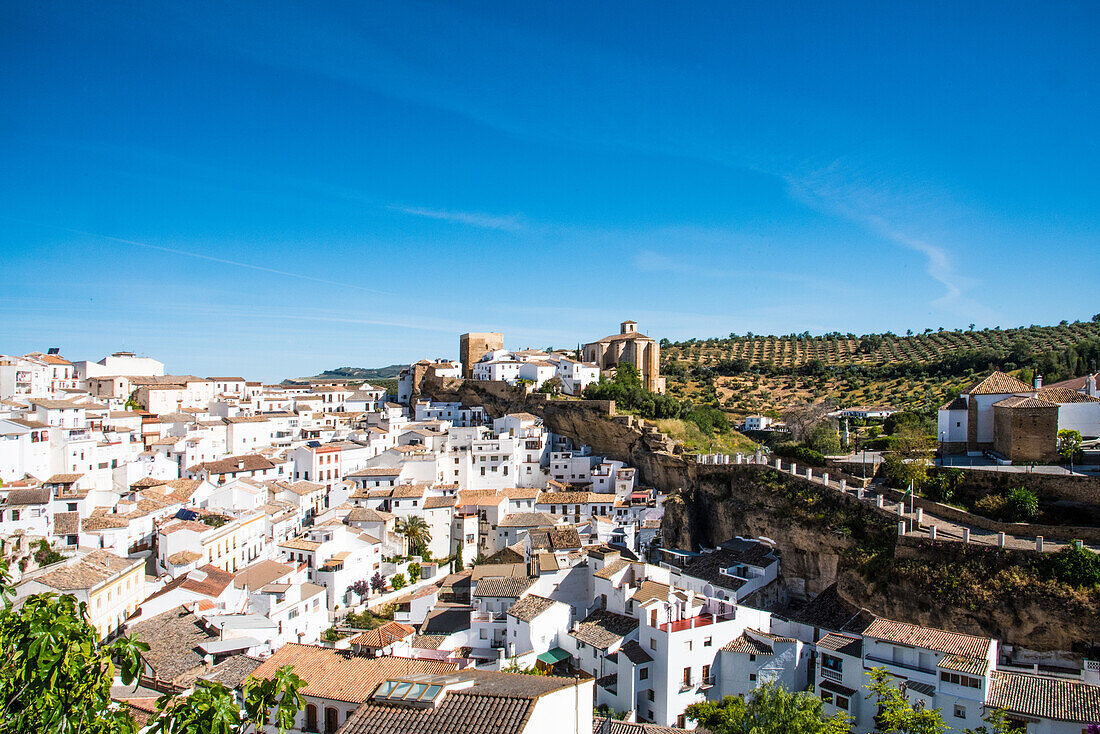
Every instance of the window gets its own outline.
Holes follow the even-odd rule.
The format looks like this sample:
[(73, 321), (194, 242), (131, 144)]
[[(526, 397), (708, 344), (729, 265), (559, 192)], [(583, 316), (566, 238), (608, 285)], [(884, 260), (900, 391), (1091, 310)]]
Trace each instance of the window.
[(647, 666), (640, 668), (639, 676), (640, 680), (644, 680), (648, 679), (649, 675), (649, 670)]
[(965, 707), (957, 704), (955, 704), (953, 713), (955, 718), (966, 718), (966, 711)]
[(686, 714), (680, 714), (677, 718), (676, 726), (679, 728), (684, 728), (686, 725)]
[(750, 683), (751, 682), (755, 682), (757, 679), (757, 674), (752, 672), (749, 676)]
[(838, 672), (842, 672), (842, 668), (843, 662), (841, 658), (827, 654), (822, 654), (821, 664), (823, 669), (831, 670)]
[[(654, 701), (655, 699), (654, 691), (652, 689), (648, 689), (647, 692), (647, 699), (650, 701)], [(651, 718), (652, 714), (650, 714)]]
[(693, 643), (690, 639), (685, 642), (685, 648), (688, 652), (692, 651), (693, 647)]
[(650, 638), (650, 648), (654, 650), (656, 650), (657, 649), (656, 640), (655, 638)]
[(751, 661), (755, 661), (756, 659), (756, 655), (754, 654), (750, 654), (749, 656), (749, 660)]
[(684, 686), (690, 686), (692, 683), (692, 671), (690, 666), (683, 669), (683, 676), (682, 680)]
[(703, 641), (703, 646), (706, 647), (710, 647), (712, 644), (712, 637), (705, 637)]
[(980, 680), (976, 678), (955, 673), (950, 673), (941, 671), (940, 676), (940, 680), (946, 682), (976, 689), (980, 688)]
[(702, 666), (702, 671), (701, 673), (703, 682), (707, 682), (711, 676), (711, 666), (708, 664)]
[(479, 631), (480, 633), (479, 635), (480, 639), (487, 639), (487, 630), (483, 628)]
[(828, 691), (822, 691), (821, 698), (824, 703), (831, 704), (835, 701), (832, 693)]
[(849, 699), (843, 696), (837, 695), (835, 699), (835, 704), (837, 707), (839, 709), (847, 711), (849, 708)]

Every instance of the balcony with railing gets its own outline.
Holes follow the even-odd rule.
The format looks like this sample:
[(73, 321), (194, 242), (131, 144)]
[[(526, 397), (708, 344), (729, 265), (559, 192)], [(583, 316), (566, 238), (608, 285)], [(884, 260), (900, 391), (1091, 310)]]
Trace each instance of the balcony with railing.
[(935, 676), (937, 672), (935, 668), (930, 668), (922, 667), (917, 664), (907, 663), (872, 655), (866, 655), (866, 660), (871, 662), (878, 663), (888, 666), (893, 666), (916, 672), (923, 673), (928, 675)]
[(487, 623), (504, 624), (506, 621), (506, 612), (473, 611), (472, 616), (472, 621), (476, 622)]

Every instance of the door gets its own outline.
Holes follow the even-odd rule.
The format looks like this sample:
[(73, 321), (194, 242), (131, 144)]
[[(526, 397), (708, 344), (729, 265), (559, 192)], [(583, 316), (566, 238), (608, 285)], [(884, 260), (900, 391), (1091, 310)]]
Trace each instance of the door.
[(325, 734), (334, 734), (338, 728), (338, 712), (336, 708), (330, 707), (325, 708)]

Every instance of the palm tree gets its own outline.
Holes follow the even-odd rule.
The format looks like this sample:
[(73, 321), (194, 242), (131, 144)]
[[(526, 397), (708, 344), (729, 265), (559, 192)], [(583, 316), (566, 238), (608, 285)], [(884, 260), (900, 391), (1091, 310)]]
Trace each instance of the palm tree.
[(410, 555), (413, 550), (421, 549), (421, 554), (431, 540), (431, 533), (425, 520), (419, 516), (413, 516), (403, 521), (398, 521), (396, 528), (397, 533), (403, 536), (406, 542), (405, 555)]

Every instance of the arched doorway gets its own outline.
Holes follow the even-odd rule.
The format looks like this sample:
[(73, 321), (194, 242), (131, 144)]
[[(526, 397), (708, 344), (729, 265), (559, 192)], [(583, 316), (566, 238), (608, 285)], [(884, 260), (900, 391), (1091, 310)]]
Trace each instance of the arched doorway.
[(305, 711), (305, 720), (304, 731), (309, 732), (318, 732), (318, 716), (317, 707), (313, 704), (307, 704)]
[(326, 707), (325, 712), (325, 734), (333, 734), (339, 728), (338, 717), (338, 710), (333, 707)]

